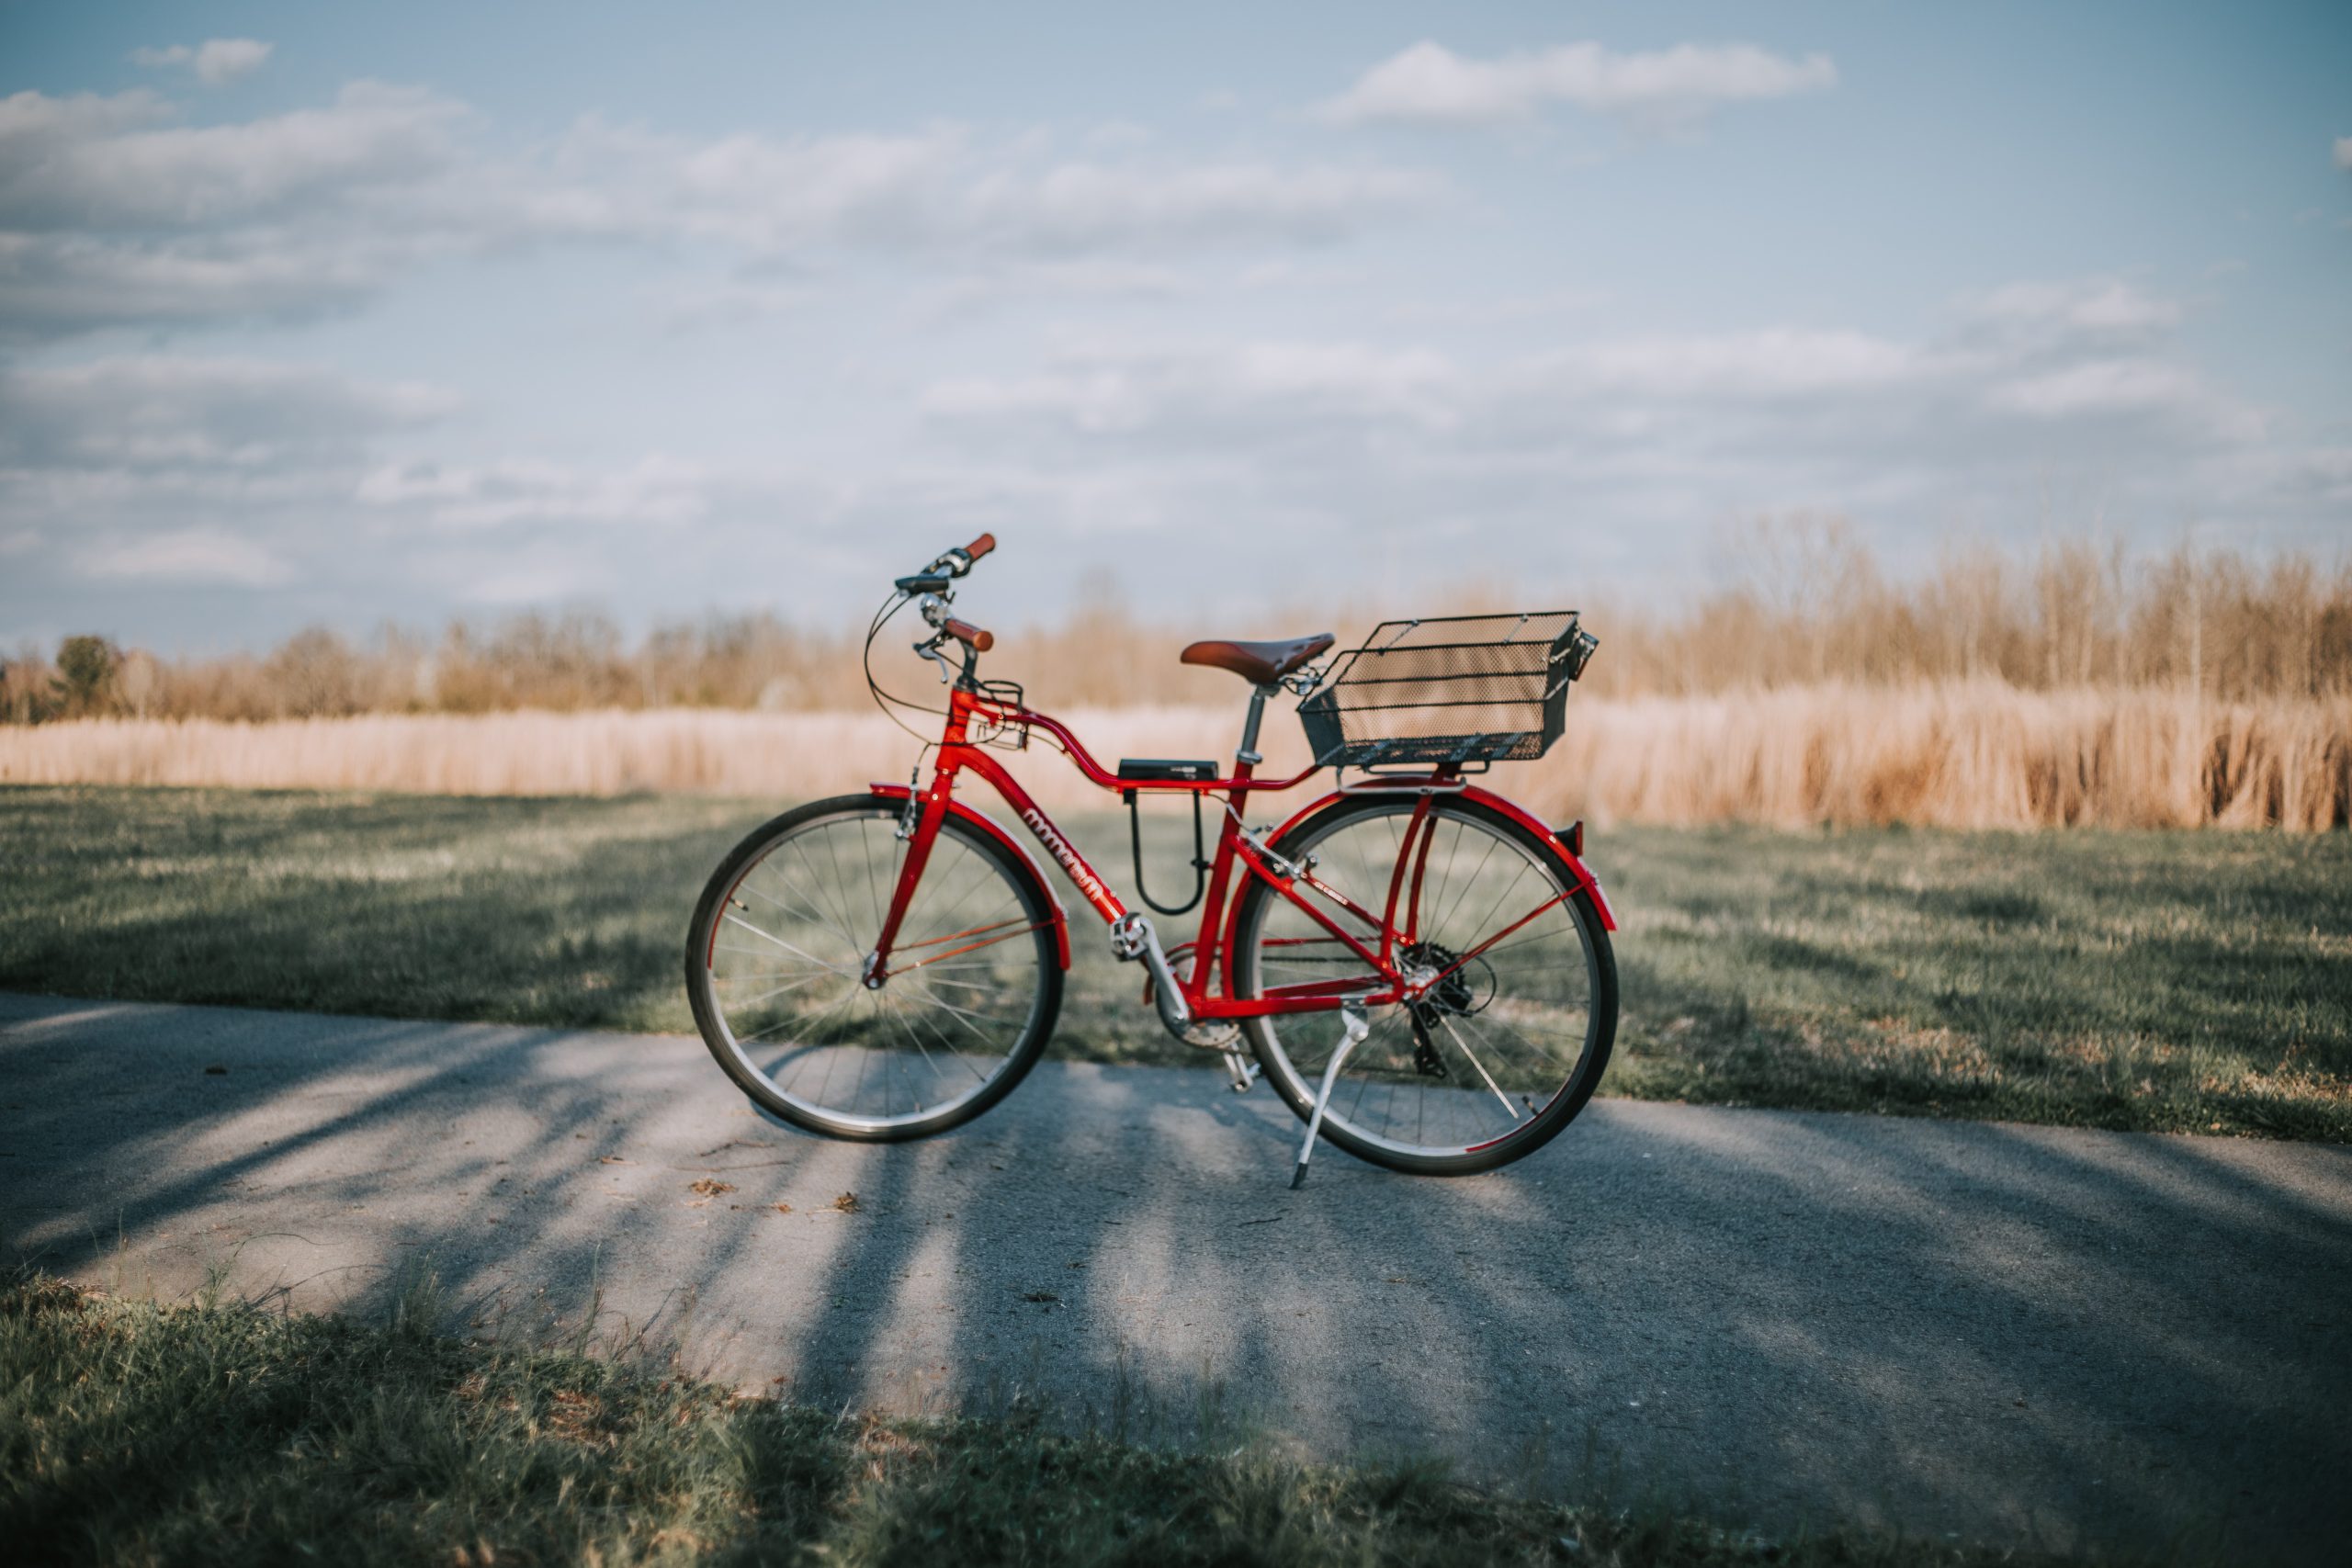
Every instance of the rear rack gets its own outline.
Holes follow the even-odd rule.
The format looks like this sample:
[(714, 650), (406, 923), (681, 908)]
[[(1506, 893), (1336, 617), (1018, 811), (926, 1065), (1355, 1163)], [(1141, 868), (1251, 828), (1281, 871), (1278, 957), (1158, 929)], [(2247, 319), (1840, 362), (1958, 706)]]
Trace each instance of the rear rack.
[(1482, 768), (1495, 761), (1539, 759), (1563, 734), (1567, 686), (1580, 675), (1597, 644), (1573, 610), (1388, 621), (1379, 625), (1363, 646), (1342, 656), (1326, 681), (1299, 705), (1300, 716), (1317, 764), (1371, 770), (1390, 766)]

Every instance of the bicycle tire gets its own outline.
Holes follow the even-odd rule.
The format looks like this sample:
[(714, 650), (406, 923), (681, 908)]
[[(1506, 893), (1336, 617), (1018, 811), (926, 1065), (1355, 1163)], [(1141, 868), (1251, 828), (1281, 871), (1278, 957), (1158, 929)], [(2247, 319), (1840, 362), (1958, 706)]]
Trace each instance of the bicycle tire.
[[(951, 815), (941, 822), (941, 840), (967, 852), (1001, 878), (1028, 922), (1036, 983), (1025, 1019), (981, 1083), (925, 1112), (916, 1093), (916, 1111), (896, 1117), (844, 1113), (780, 1087), (737, 1038), (714, 975), (720, 930), (741, 886), (773, 853), (820, 826), (842, 823), (880, 824), (892, 843), (901, 805), (869, 795), (846, 795), (813, 802), (774, 818), (752, 831), (723, 859), (705, 886), (689, 928), (684, 964), (689, 998), (698, 1029), (718, 1064), (757, 1107), (807, 1131), (850, 1141), (893, 1142), (933, 1135), (967, 1122), (996, 1105), (1025, 1077), (1042, 1054), (1057, 1020), (1064, 981), (1052, 927), (1057, 909), (1032, 866), (989, 834)], [(855, 1051), (866, 1058), (882, 1059), (871, 1043), (826, 1043), (807, 1050)], [(870, 950), (874, 933), (853, 929), (841, 933), (844, 952), (854, 952), (859, 937)], [(838, 966), (850, 984), (838, 987), (845, 1010), (862, 1004), (850, 988), (863, 984)], [(917, 899), (944, 868), (935, 848)], [(888, 1006), (891, 982), (870, 995), (876, 1007)], [(873, 886), (876, 926), (888, 891)], [(860, 1060), (859, 1083), (864, 1084), (871, 1062)], [(901, 1055), (898, 1062), (903, 1075), (913, 1058)], [(922, 1036), (909, 1028), (905, 1036), (919, 1044)], [(810, 909), (825, 903), (811, 895)], [(818, 968), (825, 963), (803, 953)], [(841, 921), (854, 919), (844, 907)], [(936, 1037), (953, 1038), (943, 1027)], [(861, 827), (862, 840), (874, 836)]]
[[(1528, 866), (1541, 867), (1566, 898), (1555, 907), (1569, 913), (1585, 959), (1588, 1023), (1577, 1059), (1564, 1066), (1559, 1084), (1532, 1116), (1494, 1140), (1446, 1152), (1422, 1150), (1359, 1128), (1341, 1107), (1344, 1085), (1383, 1072), (1402, 1079), (1395, 1066), (1363, 1045), (1345, 1066), (1322, 1127), (1322, 1137), (1361, 1159), (1408, 1174), (1454, 1176), (1489, 1171), (1535, 1153), (1568, 1125), (1595, 1092), (1611, 1055), (1618, 1011), (1618, 981), (1611, 945), (1596, 907), (1555, 844), (1503, 813), (1474, 800), (1441, 799), (1431, 803), (1429, 830), (1434, 839), (1444, 822), (1473, 824), (1491, 839), (1517, 846)], [(1310, 1117), (1322, 1067), (1340, 1029), (1335, 1012), (1320, 1011), (1244, 1020), (1243, 1030), (1269, 1083), (1301, 1119)], [(1252, 878), (1243, 894), (1234, 927), (1233, 987), (1236, 997), (1255, 998), (1263, 987), (1267, 959), (1262, 939), (1274, 910), (1294, 908), (1268, 883)], [(1296, 825), (1271, 847), (1295, 862), (1351, 826), (1411, 811), (1417, 796), (1374, 795), (1340, 801)], [(1486, 1088), (1506, 1100), (1503, 1090), (1465, 1072), (1463, 1088), (1446, 1090), (1469, 1096), (1472, 1106)], [(1283, 1043), (1284, 1028), (1310, 1047), (1303, 1063)], [(1406, 1018), (1406, 1008), (1384, 1009), (1385, 1023)]]

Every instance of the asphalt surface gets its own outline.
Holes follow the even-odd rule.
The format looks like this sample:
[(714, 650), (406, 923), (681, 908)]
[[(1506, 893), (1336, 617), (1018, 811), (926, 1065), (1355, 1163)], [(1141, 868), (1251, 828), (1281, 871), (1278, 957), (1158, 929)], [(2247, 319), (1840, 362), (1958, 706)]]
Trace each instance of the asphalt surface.
[(465, 1310), (516, 1327), (599, 1301), (607, 1337), (642, 1332), (725, 1380), (815, 1399), (923, 1411), (996, 1410), (1030, 1394), (1139, 1435), (1181, 1436), (1205, 1414), (1328, 1457), (1404, 1451), (1451, 1456), (1467, 1475), (1668, 1504), (1773, 1533), (1839, 1522), (2052, 1549), (2216, 1550), (2246, 1561), (2340, 1561), (2352, 1500), (2352, 1149), (1600, 1100), (1546, 1151), (1503, 1172), (1453, 1182), (1398, 1178), (1324, 1148), (1305, 1190), (1286, 1189), (1299, 1127), (1263, 1086), (1237, 1098), (1214, 1073), (1046, 1063), (1005, 1104), (953, 1135), (882, 1148), (784, 1133), (749, 1113), (695, 1040), (0, 996), (0, 1239), (17, 1255), (88, 1282), (176, 1297), (220, 1269), (238, 1292), (367, 1311), (424, 1258)]

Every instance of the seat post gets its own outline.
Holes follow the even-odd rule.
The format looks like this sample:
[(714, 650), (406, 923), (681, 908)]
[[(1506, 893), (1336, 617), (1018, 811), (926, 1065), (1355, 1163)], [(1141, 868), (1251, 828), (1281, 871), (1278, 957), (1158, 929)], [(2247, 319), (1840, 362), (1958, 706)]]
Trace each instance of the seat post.
[(1253, 766), (1263, 761), (1257, 748), (1262, 713), (1267, 697), (1277, 688), (1270, 685), (1253, 686), (1244, 729), (1237, 755), (1237, 761)]

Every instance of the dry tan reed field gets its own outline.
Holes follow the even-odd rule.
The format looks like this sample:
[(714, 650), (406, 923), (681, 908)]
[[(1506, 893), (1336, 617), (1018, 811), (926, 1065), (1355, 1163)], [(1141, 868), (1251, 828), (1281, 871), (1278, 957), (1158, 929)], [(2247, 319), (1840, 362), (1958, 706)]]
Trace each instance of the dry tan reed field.
[[(1745, 694), (1571, 700), (1566, 737), (1543, 762), (1499, 769), (1497, 786), (1553, 817), (1666, 824), (1906, 824), (1978, 829), (2062, 826), (2335, 829), (2352, 818), (2352, 697), (2267, 697), (2234, 703), (2147, 688), (2019, 690), (2005, 682), (1954, 681), (1889, 689), (1825, 683)], [(107, 718), (0, 728), (0, 783), (319, 788), (460, 795), (612, 795), (673, 791), (790, 802), (907, 776), (919, 743), (879, 714), (673, 710), (372, 716), (254, 723)], [(1228, 756), (1238, 735), (1239, 704), (1228, 708), (1170, 707), (1076, 710), (1063, 716), (1106, 764), (1122, 756)], [(1056, 809), (1113, 803), (1041, 744), (1011, 763), (1035, 795)], [(1294, 720), (1269, 716), (1269, 768), (1296, 768), (1306, 750)]]

